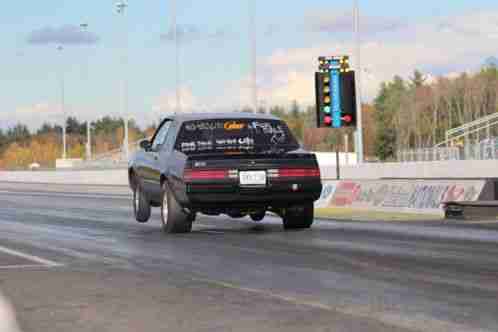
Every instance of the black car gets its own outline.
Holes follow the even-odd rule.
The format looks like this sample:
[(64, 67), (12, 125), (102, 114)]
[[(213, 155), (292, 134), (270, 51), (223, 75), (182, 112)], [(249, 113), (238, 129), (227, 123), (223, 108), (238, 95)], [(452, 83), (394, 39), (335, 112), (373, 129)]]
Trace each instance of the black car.
[(190, 231), (197, 214), (214, 215), (225, 214), (235, 219), (249, 216), (256, 221), (261, 221), (269, 210), (282, 217), (285, 229), (311, 228), (314, 218), (314, 202), (319, 198), (322, 188), (319, 168), (315, 155), (301, 149), (286, 124), (276, 117), (249, 113), (228, 113), (224, 114), (193, 114), (174, 116), (163, 120), (152, 139), (141, 141), (139, 150), (129, 163), (129, 183), (133, 193), (133, 206), (136, 219), (140, 222), (148, 222), (152, 207), (161, 207), (161, 218), (164, 231), (168, 233), (184, 233)]

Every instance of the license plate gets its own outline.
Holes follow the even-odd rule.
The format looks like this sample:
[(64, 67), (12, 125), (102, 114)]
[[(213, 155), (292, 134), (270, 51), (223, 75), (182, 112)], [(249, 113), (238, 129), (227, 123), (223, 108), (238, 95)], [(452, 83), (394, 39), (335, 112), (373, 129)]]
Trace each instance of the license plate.
[(251, 186), (266, 186), (266, 171), (241, 171), (239, 174), (240, 181), (240, 185)]

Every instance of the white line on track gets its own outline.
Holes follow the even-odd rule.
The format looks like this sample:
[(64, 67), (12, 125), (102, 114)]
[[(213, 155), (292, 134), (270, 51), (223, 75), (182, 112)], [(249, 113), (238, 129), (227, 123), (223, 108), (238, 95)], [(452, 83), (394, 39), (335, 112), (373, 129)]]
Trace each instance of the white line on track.
[(91, 193), (85, 194), (71, 193), (67, 193), (48, 192), (50, 191), (44, 192), (36, 192), (12, 191), (0, 190), (0, 194), (12, 194), (22, 196), (32, 196), (43, 197), (48, 196), (52, 197), (75, 198), (94, 198), (98, 199), (102, 198), (113, 199), (130, 199), (132, 195), (119, 195), (109, 194)]
[(200, 230), (196, 231), (199, 233), (214, 234), (221, 235), (226, 233), (219, 231)]
[[(15, 269), (15, 270), (22, 269), (34, 269), (38, 268), (38, 269), (43, 267), (43, 268), (47, 267), (45, 265), (35, 264), (29, 264), (25, 265), (10, 265), (0, 266), (0, 270), (4, 270)], [(49, 267), (53, 267), (55, 266), (51, 266)]]
[(196, 226), (194, 230), (200, 233), (212, 234), (216, 234), (221, 235), (219, 234), (224, 234), (226, 233), (221, 230), (212, 230), (212, 229), (217, 226), (211, 225), (202, 224), (198, 224), (194, 225)]
[[(37, 256), (31, 255), (15, 250), (0, 246), (0, 251), (9, 255), (14, 256), (20, 257), (33, 262), (49, 267), (53, 267), (62, 266), (62, 264), (46, 259)], [(22, 264), (17, 266), (22, 267)]]
[[(301, 300), (295, 296), (275, 293), (268, 290), (241, 286), (233, 283), (215, 280), (200, 278), (192, 278), (193, 280), (229, 289), (237, 290), (279, 300), (296, 305), (300, 305), (331, 312), (340, 313), (360, 318), (371, 319), (390, 325), (402, 328), (416, 331), (420, 331), (422, 320), (424, 329), (430, 327), (426, 330), (437, 331), (468, 332), (469, 328), (461, 324), (443, 321), (436, 318), (421, 315), (413, 317), (408, 317), (401, 314), (382, 312), (375, 312), (369, 307), (365, 308), (360, 306), (350, 307), (333, 306), (316, 301), (305, 300)], [(478, 330), (484, 332), (491, 332), (491, 330)]]

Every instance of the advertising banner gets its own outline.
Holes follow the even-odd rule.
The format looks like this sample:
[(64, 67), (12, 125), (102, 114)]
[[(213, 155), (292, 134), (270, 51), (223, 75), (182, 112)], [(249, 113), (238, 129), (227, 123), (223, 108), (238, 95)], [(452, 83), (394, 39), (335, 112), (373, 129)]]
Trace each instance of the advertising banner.
[(477, 201), (485, 185), (485, 180), (367, 180), (361, 181), (326, 181), (324, 187), (321, 198), (315, 206), (319, 208), (328, 207), (341, 207), (357, 209), (369, 209), (383, 211), (389, 211), (423, 213), (442, 213), (443, 202), (454, 201)]

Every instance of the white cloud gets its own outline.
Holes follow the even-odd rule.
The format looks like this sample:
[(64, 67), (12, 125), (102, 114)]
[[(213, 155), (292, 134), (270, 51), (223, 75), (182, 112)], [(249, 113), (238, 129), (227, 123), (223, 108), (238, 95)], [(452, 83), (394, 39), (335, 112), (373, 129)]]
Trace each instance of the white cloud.
[[(6, 128), (11, 127), (18, 123), (26, 124), (32, 133), (33, 132), (40, 128), (45, 123), (62, 125), (66, 116), (67, 117), (74, 116), (80, 121), (94, 120), (103, 116), (98, 110), (79, 107), (74, 107), (70, 105), (65, 105), (65, 116), (62, 110), (61, 105), (53, 104), (46, 102), (40, 102), (35, 104), (21, 106), (10, 112), (0, 113), (0, 122), (2, 123), (2, 127)], [(119, 114), (106, 114), (104, 115), (117, 116), (122, 116)]]
[[(186, 24), (188, 25), (178, 25), (176, 33), (177, 33), (179, 41), (183, 43), (190, 43), (195, 41), (204, 40), (221, 40), (233, 38), (235, 35), (227, 28), (219, 28), (213, 31), (208, 31), (204, 28), (196, 25)], [(165, 41), (170, 43), (175, 41), (175, 31), (172, 26), (168, 31), (160, 36), (161, 40)]]
[[(436, 75), (455, 76), (458, 72), (476, 70), (490, 56), (498, 56), (496, 41), (498, 34), (498, 11), (468, 13), (453, 17), (434, 19), (409, 25), (398, 24), (390, 31), (385, 31), (385, 27), (396, 23), (395, 21), (370, 18), (367, 23), (378, 28), (375, 33), (363, 33), (362, 54), (362, 88), (364, 99), (369, 101), (374, 98), (382, 81), (391, 80), (395, 74), (407, 78), (417, 69), (421, 70), (433, 80)], [(302, 105), (314, 105), (314, 73), (316, 69), (318, 56), (333, 54), (353, 54), (354, 46), (352, 42), (339, 42), (345, 38), (334, 38), (332, 30), (328, 30), (324, 36), (330, 37), (329, 42), (318, 43), (309, 47), (286, 49), (276, 49), (268, 56), (259, 58), (258, 76), (259, 100), (267, 105), (289, 105), (295, 99)], [(252, 105), (251, 98), (251, 81), (249, 73), (239, 79), (221, 84), (217, 92), (209, 96), (201, 96), (191, 89), (185, 86), (181, 88), (182, 111), (228, 111)], [(60, 107), (47, 103), (40, 103), (36, 105), (20, 107), (13, 112), (0, 114), (1, 124), (21, 121), (33, 128), (39, 127), (43, 122), (62, 122)], [(174, 90), (163, 90), (154, 101), (152, 109), (135, 117), (141, 126), (158, 120), (162, 115), (174, 112), (176, 101), (176, 94)], [(97, 111), (68, 107), (69, 114), (78, 114), (78, 118), (96, 119)], [(347, 27), (347, 23), (331, 18), (327, 24)]]
[[(421, 23), (397, 29), (391, 33), (383, 33), (376, 36), (367, 36), (362, 44), (362, 87), (364, 100), (372, 100), (378, 91), (381, 82), (391, 80), (395, 74), (408, 79), (416, 68), (430, 75), (446, 75), (453, 72), (477, 70), (486, 58), (497, 53), (496, 43), (491, 37), (498, 33), (498, 11), (482, 13), (472, 13), (458, 17)], [(314, 103), (314, 73), (316, 69), (318, 56), (337, 54), (353, 54), (354, 46), (352, 42), (340, 43), (332, 42), (305, 48), (276, 50), (269, 56), (260, 60), (259, 76), (260, 96), (270, 104), (282, 104), (287, 105), (294, 99), (300, 103), (310, 105)], [(248, 101), (250, 97), (250, 89), (241, 89), (241, 100)], [(231, 84), (231, 89), (238, 86)], [(244, 78), (242, 82), (248, 81)]]
[[(176, 110), (176, 90), (165, 89), (160, 94), (153, 102), (153, 105), (151, 110), (137, 117), (138, 124), (144, 126), (148, 125), (155, 122), (157, 123), (163, 117), (174, 114)], [(186, 113), (200, 111), (199, 108), (198, 98), (194, 96), (193, 92), (189, 87), (183, 86), (180, 89), (180, 111)]]
[[(309, 13), (306, 18), (306, 25), (313, 31), (334, 33), (343, 32), (350, 33), (353, 25), (353, 12), (351, 11), (328, 13), (330, 12), (318, 11), (315, 10)], [(360, 22), (361, 28), (369, 34), (374, 34), (380, 32), (388, 31), (401, 28), (406, 24), (399, 19), (395, 19), (387, 17), (367, 16), (363, 15)]]
[(67, 25), (59, 27), (52, 27), (48, 26), (37, 30), (32, 31), (28, 38), (28, 44), (39, 45), (56, 44), (63, 45), (91, 45), (95, 44), (99, 41), (99, 37), (95, 33), (83, 31), (81, 27), (73, 25)]
[(498, 34), (498, 16), (496, 12), (490, 11), (481, 11), (468, 14), (469, 15), (448, 18), (443, 20), (438, 26), (441, 32), (450, 33), (456, 33), (466, 37), (485, 37), (494, 39)]
[(8, 127), (12, 126), (18, 123), (26, 124), (30, 130), (33, 131), (39, 128), (45, 122), (61, 124), (63, 119), (60, 106), (53, 105), (43, 102), (32, 105), (19, 107), (13, 111), (0, 114), (0, 120)]

